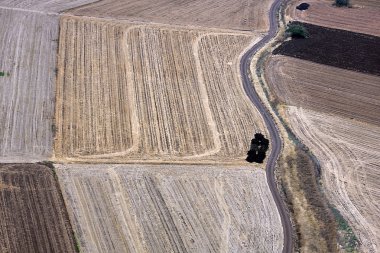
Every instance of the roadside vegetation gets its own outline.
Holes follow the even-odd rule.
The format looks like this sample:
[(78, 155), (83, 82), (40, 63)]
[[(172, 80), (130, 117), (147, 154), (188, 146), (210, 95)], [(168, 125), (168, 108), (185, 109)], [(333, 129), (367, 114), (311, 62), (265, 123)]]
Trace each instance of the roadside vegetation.
[(337, 234), (336, 225), (333, 215), (329, 209), (328, 204), (320, 188), (318, 179), (319, 175), (318, 164), (311, 159), (311, 155), (306, 147), (299, 143), (296, 137), (287, 126), (282, 117), (280, 99), (270, 94), (274, 94), (267, 89), (263, 76), (266, 59), (270, 56), (270, 52), (262, 54), (258, 62), (257, 74), (266, 95), (269, 98), (272, 108), (279, 118), (287, 131), (288, 139), (286, 146), (278, 162), (278, 167), (276, 170), (276, 177), (278, 178), (284, 198), (286, 202), (293, 221), (295, 232), (294, 230), (295, 252), (337, 252)]
[(331, 209), (335, 217), (337, 223), (339, 234), (339, 243), (346, 252), (357, 252), (357, 249), (359, 245), (359, 241), (357, 237), (355, 235), (352, 229), (342, 215), (336, 208), (332, 207), (331, 208)]
[[(329, 209), (319, 185), (319, 166), (308, 151), (307, 147), (297, 142), (294, 147), (280, 158), (279, 163), (280, 168), (279, 175), (283, 192), (285, 196), (289, 208), (295, 220), (295, 227), (298, 238), (298, 247), (301, 252), (337, 252), (337, 236), (336, 223), (333, 214)], [(295, 140), (295, 136), (291, 137)]]

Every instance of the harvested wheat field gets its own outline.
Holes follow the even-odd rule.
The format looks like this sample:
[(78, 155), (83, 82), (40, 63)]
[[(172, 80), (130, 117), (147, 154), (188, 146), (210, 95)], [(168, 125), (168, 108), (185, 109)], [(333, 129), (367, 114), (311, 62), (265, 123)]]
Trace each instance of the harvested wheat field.
[(380, 103), (379, 99), (380, 93), (380, 77), (332, 67), (290, 57), (282, 56), (272, 56), (266, 67), (266, 76), (267, 82), (273, 92), (278, 98), (280, 103), (311, 109), (322, 112), (333, 113), (380, 126)]
[(98, 1), (96, 0), (0, 0), (0, 8), (6, 8), (23, 10), (27, 11), (46, 12), (52, 12), (56, 13), (73, 8), (74, 8), (91, 3)]
[(73, 234), (66, 209), (58, 185), (51, 169), (43, 165), (23, 164), (0, 164), (0, 252), (24, 253), (27, 252), (75, 252)]
[(54, 89), (58, 31), (58, 17), (44, 14), (0, 9), (0, 19), (2, 23), (0, 30), (0, 71), (5, 72), (5, 76), (1, 77), (0, 92), (0, 162), (31, 162), (49, 158), (52, 154), (54, 105), (55, 87)]
[[(332, 5), (333, 1), (327, 0), (322, 1), (314, 0), (307, 1), (310, 5), (309, 9), (302, 11), (296, 9), (296, 6), (306, 1), (298, 0), (291, 3), (287, 9), (287, 13), (291, 18), (295, 20), (314, 24), (333, 28), (347, 30), (355, 32), (369, 34), (377, 36), (380, 36), (380, 31), (379, 27), (380, 21), (380, 13), (378, 8), (373, 8), (373, 6), (366, 6), (350, 8), (340, 7), (336, 7)], [(377, 2), (378, 7), (380, 7), (378, 0)]]
[(56, 118), (57, 134), (55, 149), (56, 159), (83, 161), (109, 161), (112, 157), (112, 162), (139, 161), (168, 161), (172, 160), (194, 162), (195, 158), (199, 160), (243, 160), (255, 132), (266, 132), (259, 113), (250, 102), (243, 91), (238, 72), (238, 55), (256, 38), (244, 33), (211, 33), (201, 30), (149, 25), (133, 25), (123, 22), (114, 22), (97, 19), (64, 17), (61, 22), (60, 46), (59, 51)]
[(69, 13), (74, 15), (85, 16), (105, 17), (117, 19), (124, 19), (136, 21), (145, 21), (164, 24), (187, 25), (217, 28), (222, 28), (242, 30), (259, 30), (266, 31), (269, 27), (269, 20), (267, 16), (273, 0), (250, 0), (242, 1), (234, 0), (230, 1), (222, 0), (196, 0), (184, 1), (162, 0), (134, 0), (128, 1), (108, 0), (104, 0), (70, 10)]
[(252, 170), (252, 167), (231, 167), (160, 165), (58, 165), (57, 173), (63, 189), (63, 194), (74, 225), (74, 229), (79, 237), (82, 252), (225, 252), (279, 252), (282, 247), (283, 236), (280, 218), (266, 182), (265, 170)]
[(287, 112), (288, 118), (292, 129), (297, 135), (312, 151), (317, 157), (321, 164), (322, 170), (322, 180), (325, 191), (330, 201), (342, 212), (344, 216), (353, 226), (355, 232), (361, 242), (361, 248), (362, 252), (378, 252), (380, 245), (380, 189), (379, 185), (380, 175), (380, 147), (378, 144), (380, 133), (380, 127), (348, 119), (304, 109), (298, 109), (295, 107), (290, 107)]

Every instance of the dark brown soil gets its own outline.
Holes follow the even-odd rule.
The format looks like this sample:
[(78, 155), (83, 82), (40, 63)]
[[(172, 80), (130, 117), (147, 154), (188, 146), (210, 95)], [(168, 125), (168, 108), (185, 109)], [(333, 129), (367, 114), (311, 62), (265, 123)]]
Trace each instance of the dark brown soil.
[(33, 164), (0, 164), (0, 252), (18, 253), (33, 252), (75, 252), (74, 239), (68, 216), (57, 182), (51, 169), (43, 165)]
[(293, 57), (311, 61), (340, 68), (362, 72), (380, 76), (380, 37), (346, 31), (318, 26), (305, 23), (295, 22), (303, 25), (308, 30), (310, 37), (306, 39), (292, 39), (283, 43), (277, 48), (274, 50), (274, 54), (280, 54)]

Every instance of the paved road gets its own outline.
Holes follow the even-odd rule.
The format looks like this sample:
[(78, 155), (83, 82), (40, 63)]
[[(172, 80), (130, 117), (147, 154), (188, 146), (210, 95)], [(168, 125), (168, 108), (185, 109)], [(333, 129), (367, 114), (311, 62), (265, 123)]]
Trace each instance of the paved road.
[(270, 143), (272, 150), (268, 158), (266, 170), (267, 180), (270, 189), (280, 215), (283, 228), (284, 238), (284, 242), (283, 253), (291, 253), (293, 248), (292, 241), (292, 226), (284, 203), (278, 191), (274, 173), (275, 165), (281, 151), (282, 145), (282, 141), (280, 137), (274, 121), (270, 114), (261, 101), (252, 84), (248, 76), (249, 68), (252, 56), (275, 36), (277, 33), (278, 28), (277, 17), (278, 10), (281, 4), (281, 0), (275, 0), (270, 9), (269, 15), (270, 21), (270, 26), (269, 33), (244, 54), (240, 63), (240, 72), (241, 72), (244, 89), (247, 95), (260, 112), (264, 120), (270, 136), (271, 143)]

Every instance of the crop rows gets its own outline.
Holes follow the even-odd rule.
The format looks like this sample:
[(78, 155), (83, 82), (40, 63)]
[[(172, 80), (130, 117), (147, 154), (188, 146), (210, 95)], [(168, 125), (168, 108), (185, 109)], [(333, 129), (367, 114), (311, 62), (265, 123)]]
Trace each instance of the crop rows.
[(299, 106), (323, 112), (332, 113), (378, 125), (380, 125), (380, 119), (379, 115), (380, 105), (378, 97), (380, 93), (380, 77), (332, 67), (294, 58), (281, 56), (276, 56), (271, 58), (266, 69), (266, 75), (269, 85), (280, 101), (290, 105)]
[(54, 116), (54, 101), (55, 91), (54, 87), (58, 31), (58, 17), (44, 14), (2, 9), (0, 7), (0, 19), (2, 23), (0, 30), (0, 70), (6, 74), (0, 78), (0, 162), (25, 161), (29, 162), (48, 158), (52, 152)]
[(237, 73), (238, 55), (252, 40), (252, 36), (241, 34), (217, 34), (209, 35), (201, 30), (174, 29), (161, 26), (129, 25), (131, 24), (103, 21), (96, 19), (83, 19), (64, 17), (61, 22), (61, 31), (57, 96), (57, 124), (56, 156), (60, 159), (108, 159), (112, 157), (114, 161), (137, 160), (188, 160), (201, 157), (205, 159), (241, 159), (245, 154), (254, 132), (264, 132), (264, 128), (259, 114), (246, 98)]
[(24, 253), (27, 252), (75, 252), (74, 243), (71, 227), (62, 197), (59, 191), (59, 187), (55, 179), (52, 171), (47, 167), (41, 165), (23, 164), (0, 164), (0, 252)]
[(83, 252), (251, 252), (279, 252), (282, 246), (282, 231), (280, 218), (266, 182), (264, 170), (251, 170), (251, 168), (224, 168), (208, 166), (181, 166), (91, 165), (60, 165), (57, 171), (74, 228), (78, 235)]
[(188, 25), (217, 28), (225, 28), (243, 30), (268, 30), (269, 21), (266, 14), (269, 10), (272, 0), (267, 0), (263, 1), (255, 0), (238, 1), (238, 0), (229, 1), (223, 0), (201, 0), (183, 1), (161, 0), (151, 1), (153, 0), (133, 0), (129, 1), (107, 0), (103, 0), (71, 10), (70, 14), (82, 16), (106, 17), (114, 19), (123, 19), (155, 22), (165, 24)]
[(380, 127), (362, 123), (344, 118), (324, 114), (308, 110), (291, 107), (288, 111), (288, 118), (291, 124), (291, 128), (312, 151), (317, 157), (321, 164), (323, 173), (322, 177), (324, 188), (329, 198), (337, 207), (354, 227), (354, 231), (358, 236), (362, 244), (361, 248), (363, 252), (376, 252), (378, 246), (380, 242), (380, 208), (378, 204), (380, 201), (380, 189), (378, 183), (380, 179), (380, 148), (378, 144), (378, 137), (380, 134)]

